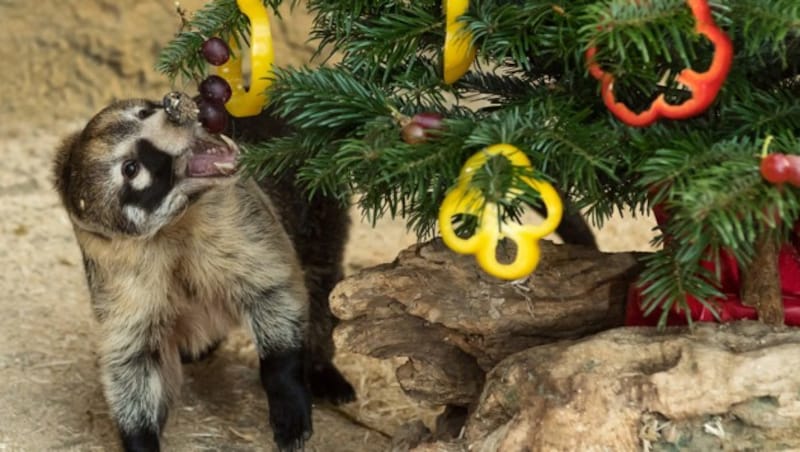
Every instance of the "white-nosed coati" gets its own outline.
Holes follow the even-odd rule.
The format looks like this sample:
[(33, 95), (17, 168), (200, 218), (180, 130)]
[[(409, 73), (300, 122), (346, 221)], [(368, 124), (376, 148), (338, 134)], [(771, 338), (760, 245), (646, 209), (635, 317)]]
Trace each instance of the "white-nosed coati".
[(83, 256), (93, 310), (98, 321), (101, 374), (106, 398), (126, 451), (159, 451), (159, 438), (170, 405), (180, 390), (182, 361), (200, 358), (215, 348), (231, 328), (242, 323), (251, 331), (259, 355), (261, 382), (267, 396), (274, 438), (280, 450), (300, 450), (311, 434), (311, 395), (339, 404), (355, 399), (355, 392), (331, 362), (333, 348), (330, 335), (334, 320), (327, 305), (328, 292), (342, 276), (341, 260), (349, 222), (344, 208), (306, 202), (300, 194), (276, 191), (292, 191), (291, 183), (264, 181), (267, 193), (253, 180), (234, 173), (239, 148), (225, 136), (208, 134), (196, 120), (196, 106), (188, 96), (172, 92), (161, 102), (130, 100), (115, 102), (92, 118), (83, 130), (67, 138), (57, 152), (54, 168), (55, 186), (70, 217)]

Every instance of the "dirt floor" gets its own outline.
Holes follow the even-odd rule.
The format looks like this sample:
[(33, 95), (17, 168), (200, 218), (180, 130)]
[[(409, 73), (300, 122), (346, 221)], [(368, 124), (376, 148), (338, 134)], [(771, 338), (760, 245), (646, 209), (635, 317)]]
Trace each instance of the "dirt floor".
[[(6, 69), (0, 73), (0, 156), (0, 313), (0, 450), (118, 450), (116, 439), (99, 386), (94, 347), (94, 329), (78, 251), (69, 223), (50, 186), (50, 160), (60, 138), (86, 121), (91, 114), (116, 97), (161, 97), (169, 88), (168, 82), (152, 69), (158, 49), (167, 42), (179, 23), (172, 0), (129, 2), (106, 0), (0, 0), (0, 58)], [(255, 352), (244, 335), (234, 335), (219, 354), (207, 363), (189, 366), (181, 404), (172, 411), (165, 437), (165, 450), (272, 450), (267, 425), (266, 403), (257, 381)], [(429, 421), (432, 410), (420, 408), (401, 393), (388, 366), (358, 356), (342, 354), (336, 360), (358, 388), (359, 400), (341, 410), (324, 407), (315, 410), (315, 434), (308, 450), (329, 451), (386, 451), (389, 436), (400, 423), (421, 417)], [(376, 229), (357, 223), (347, 258), (350, 271), (392, 260), (398, 251), (414, 241), (400, 221), (383, 221)], [(305, 42), (310, 20), (303, 12), (285, 13), (286, 22), (274, 22), (278, 65), (305, 64), (313, 48)], [(653, 219), (615, 219), (597, 234), (602, 248), (608, 250), (648, 249)], [(194, 0), (181, 2), (191, 12), (204, 2)]]

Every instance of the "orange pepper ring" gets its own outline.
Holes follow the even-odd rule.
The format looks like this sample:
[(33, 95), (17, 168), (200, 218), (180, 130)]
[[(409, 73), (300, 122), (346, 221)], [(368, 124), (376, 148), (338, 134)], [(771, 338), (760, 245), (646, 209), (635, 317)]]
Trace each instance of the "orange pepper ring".
[(594, 58), (597, 52), (597, 46), (592, 46), (586, 51), (585, 56), (588, 62), (588, 71), (595, 78), (601, 81), (601, 91), (604, 102), (608, 109), (624, 123), (636, 127), (648, 126), (661, 117), (672, 119), (684, 119), (698, 115), (704, 111), (712, 104), (723, 84), (731, 68), (733, 56), (733, 46), (729, 37), (715, 24), (707, 0), (686, 0), (696, 19), (696, 33), (707, 37), (714, 46), (714, 54), (711, 64), (706, 72), (699, 73), (689, 68), (682, 70), (676, 78), (678, 82), (690, 88), (692, 92), (692, 98), (681, 104), (668, 104), (663, 93), (657, 97), (648, 109), (639, 113), (634, 112), (621, 102), (617, 101), (614, 92), (614, 75), (603, 71)]

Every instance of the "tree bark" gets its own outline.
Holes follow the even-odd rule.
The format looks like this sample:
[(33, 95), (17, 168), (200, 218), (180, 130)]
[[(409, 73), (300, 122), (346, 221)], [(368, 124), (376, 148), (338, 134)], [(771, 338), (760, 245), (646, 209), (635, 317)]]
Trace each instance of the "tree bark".
[(797, 450), (800, 445), (800, 356), (800, 331), (787, 328), (778, 329), (752, 321), (740, 321), (724, 325), (698, 321), (693, 329), (671, 328), (661, 332), (651, 328), (617, 328), (580, 341), (542, 345), (508, 357), (491, 371), (476, 407), (469, 416), (461, 443), (466, 451), (573, 450)]
[(565, 339), (578, 338), (624, 324), (627, 288), (640, 272), (636, 255), (629, 253), (603, 253), (588, 247), (540, 242), (542, 257), (537, 270), (526, 280), (510, 282), (492, 278), (478, 268), (472, 256), (457, 255), (437, 240), (404, 250), (394, 263), (365, 270), (341, 282), (331, 294), (331, 309), (341, 321), (334, 334), (337, 348), (383, 359), (405, 357), (407, 361), (396, 369), (398, 380), (406, 393), (419, 400), (438, 405), (470, 406), (483, 386), (485, 373), (507, 356), (533, 346)]
[(778, 265), (778, 257), (780, 246), (777, 241), (767, 236), (761, 236), (756, 243), (755, 255), (751, 263), (742, 270), (741, 300), (743, 304), (755, 308), (758, 313), (759, 320), (768, 325), (784, 325), (783, 301), (781, 291), (780, 277)]

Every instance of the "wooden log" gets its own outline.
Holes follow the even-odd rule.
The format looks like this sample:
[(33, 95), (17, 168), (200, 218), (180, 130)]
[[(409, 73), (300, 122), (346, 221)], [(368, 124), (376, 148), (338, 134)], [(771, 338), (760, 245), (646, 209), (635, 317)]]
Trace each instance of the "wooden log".
[(637, 258), (631, 253), (604, 253), (585, 247), (541, 242), (542, 260), (532, 276), (524, 280), (509, 282), (490, 277), (477, 267), (472, 256), (463, 256), (453, 253), (437, 240), (403, 250), (393, 263), (367, 269), (341, 282), (331, 294), (331, 309), (341, 321), (334, 334), (337, 348), (380, 358), (407, 357), (409, 361), (398, 369), (398, 377), (404, 390), (411, 396), (430, 403), (466, 406), (477, 396), (483, 383), (483, 375), (505, 357), (533, 346), (567, 338), (578, 338), (623, 324), (627, 288), (639, 273)]
[(800, 447), (800, 356), (800, 333), (797, 329), (772, 327), (751, 320), (728, 324), (697, 323), (694, 328), (672, 328), (662, 333), (652, 328), (619, 328), (577, 341), (566, 341), (535, 347), (509, 357), (500, 363), (488, 374), (484, 389), (468, 420), (460, 446), (471, 451), (518, 450), (796, 450)]

